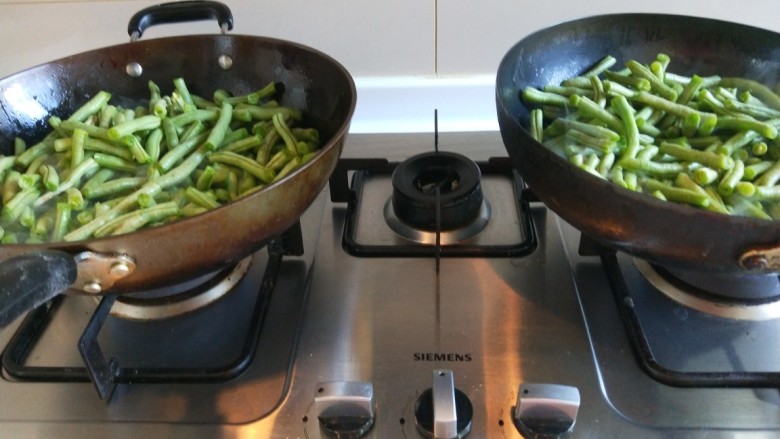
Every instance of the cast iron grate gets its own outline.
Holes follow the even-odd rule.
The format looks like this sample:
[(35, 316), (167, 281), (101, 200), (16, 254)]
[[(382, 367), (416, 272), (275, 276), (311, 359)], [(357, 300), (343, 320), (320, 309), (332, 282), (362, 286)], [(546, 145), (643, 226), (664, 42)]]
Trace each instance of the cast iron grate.
[(601, 259), (624, 326), (639, 366), (648, 376), (661, 383), (676, 387), (703, 388), (759, 388), (768, 387), (775, 388), (780, 385), (780, 372), (753, 370), (716, 371), (692, 370), (682, 370), (682, 368), (666, 366), (654, 351), (653, 344), (642, 323), (629, 286), (615, 251), (604, 247), (583, 235), (580, 242), (580, 255), (598, 255)]
[(117, 295), (106, 295), (99, 303), (78, 341), (78, 349), (85, 367), (59, 366), (40, 366), (28, 364), (28, 357), (45, 332), (47, 327), (67, 297), (62, 295), (29, 313), (24, 319), (2, 354), (2, 367), (9, 377), (23, 381), (46, 382), (92, 382), (103, 400), (109, 399), (116, 385), (128, 383), (208, 383), (228, 381), (240, 375), (253, 360), (257, 351), (258, 342), (266, 313), (283, 257), (292, 255), (299, 256), (303, 254), (303, 243), (301, 227), (299, 222), (267, 245), (268, 259), (263, 271), (249, 325), (239, 352), (234, 358), (226, 358), (219, 364), (209, 366), (175, 367), (156, 366), (144, 367), (122, 367), (118, 359), (105, 357), (98, 341), (98, 335), (108, 316)]

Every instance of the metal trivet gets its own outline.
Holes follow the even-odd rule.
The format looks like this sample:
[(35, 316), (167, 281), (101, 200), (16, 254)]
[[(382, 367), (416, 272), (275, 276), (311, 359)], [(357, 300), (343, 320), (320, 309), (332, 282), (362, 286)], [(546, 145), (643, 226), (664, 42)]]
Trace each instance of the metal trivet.
[[(634, 297), (626, 279), (626, 275), (616, 252), (601, 245), (582, 235), (579, 253), (586, 256), (599, 256), (601, 260), (631, 345), (640, 367), (653, 379), (664, 384), (677, 387), (716, 388), (753, 388), (770, 387), (777, 388), (780, 384), (780, 372), (756, 370), (711, 371), (701, 370), (683, 370), (679, 367), (668, 367), (653, 349), (649, 334), (640, 319)], [(729, 321), (721, 319), (712, 325), (721, 327), (728, 324), (746, 324), (743, 322)], [(671, 300), (659, 291), (652, 291), (664, 300)], [(717, 334), (705, 333), (701, 337), (717, 337)], [(777, 346), (764, 346), (768, 350), (774, 350)], [(717, 319), (717, 317), (707, 316), (702, 319)], [(680, 312), (688, 312), (677, 304)], [(729, 344), (727, 339), (723, 344)], [(690, 310), (693, 314), (698, 311)], [(662, 310), (650, 310), (660, 312)]]
[(35, 366), (26, 364), (29, 356), (66, 298), (63, 294), (31, 312), (24, 319), (2, 354), (2, 367), (9, 377), (25, 381), (52, 382), (92, 382), (101, 398), (108, 401), (118, 383), (209, 383), (226, 381), (236, 377), (248, 367), (255, 355), (266, 312), (281, 264), (284, 255), (303, 255), (303, 243), (300, 223), (296, 223), (293, 227), (267, 245), (268, 258), (257, 293), (248, 328), (240, 352), (234, 358), (226, 358), (222, 363), (211, 366), (177, 367), (122, 367), (115, 358), (106, 359), (98, 341), (98, 335), (109, 314), (117, 296), (112, 294), (106, 295), (94, 311), (78, 342), (78, 349), (84, 362), (84, 367)]

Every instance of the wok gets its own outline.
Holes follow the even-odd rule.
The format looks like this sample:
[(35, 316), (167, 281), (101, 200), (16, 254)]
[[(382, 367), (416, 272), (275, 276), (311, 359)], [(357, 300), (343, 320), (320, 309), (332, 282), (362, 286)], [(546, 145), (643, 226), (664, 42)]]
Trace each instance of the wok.
[(616, 56), (619, 66), (629, 59), (652, 61), (659, 52), (671, 56), (670, 71), (682, 74), (744, 76), (773, 87), (780, 78), (780, 34), (754, 27), (710, 19), (660, 14), (617, 14), (589, 17), (553, 26), (527, 36), (509, 50), (499, 65), (496, 82), (496, 98), (498, 119), (503, 142), (514, 164), (529, 186), (545, 204), (565, 220), (588, 236), (610, 247), (668, 267), (697, 272), (715, 272), (731, 275), (766, 274), (780, 271), (780, 222), (723, 215), (662, 201), (614, 185), (572, 165), (534, 140), (527, 129), (530, 109), (520, 98), (520, 92), (527, 85), (538, 87), (554, 84), (583, 72), (607, 55)]
[[(27, 245), (0, 245), (0, 262), (26, 254), (17, 267), (0, 270), (0, 274), (27, 275), (30, 256), (49, 250), (64, 252), (80, 261), (82, 256), (92, 257), (92, 267), (79, 267), (76, 287), (120, 294), (166, 286), (200, 276), (236, 262), (261, 247), (295, 223), (320, 193), (338, 161), (356, 103), (355, 85), (347, 70), (332, 58), (314, 49), (291, 42), (261, 37), (223, 34), (173, 37), (127, 43), (78, 54), (29, 69), (0, 80), (0, 154), (12, 154), (13, 137), (18, 134), (28, 139), (41, 138), (48, 129), (46, 120), (52, 115), (67, 116), (101, 89), (131, 100), (148, 99), (147, 81), (153, 80), (169, 94), (173, 78), (184, 77), (191, 92), (210, 97), (215, 89), (223, 88), (239, 95), (256, 90), (271, 81), (282, 83), (285, 89), (279, 103), (302, 110), (305, 124), (320, 130), (322, 148), (315, 158), (285, 178), (255, 193), (206, 213), (167, 225), (118, 236), (63, 243)], [(135, 16), (129, 27), (140, 35), (146, 25), (171, 20), (217, 18), (223, 27), (232, 27), (232, 15), (223, 4), (212, 2), (180, 2), (150, 8)], [(47, 256), (40, 271), (55, 274), (43, 284), (27, 285), (23, 282), (10, 282), (35, 289), (61, 288), (62, 278), (72, 278), (72, 270)], [(17, 301), (37, 292), (9, 291), (15, 285), (3, 285), (0, 294), (0, 318)], [(102, 271), (109, 288), (89, 284), (95, 270)], [(16, 305), (23, 309), (31, 305)]]

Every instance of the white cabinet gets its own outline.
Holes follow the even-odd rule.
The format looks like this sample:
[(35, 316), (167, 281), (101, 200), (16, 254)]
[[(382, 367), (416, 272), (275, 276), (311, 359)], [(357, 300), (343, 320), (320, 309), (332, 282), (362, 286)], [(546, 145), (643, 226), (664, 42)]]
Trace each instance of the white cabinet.
[[(233, 10), (235, 21), (234, 33), (273, 37), (294, 41), (320, 49), (340, 61), (356, 79), (358, 90), (358, 105), (352, 126), (353, 131), (429, 131), (433, 129), (433, 109), (439, 109), (440, 127), (443, 131), (497, 129), (493, 96), (494, 75), (501, 57), (516, 42), (533, 31), (558, 23), (591, 15), (621, 12), (656, 12), (709, 17), (750, 24), (780, 32), (780, 1), (774, 0), (533, 0), (262, 0), (221, 0)], [(29, 0), (0, 0), (0, 77), (70, 54), (129, 41), (126, 30), (128, 20), (137, 10), (160, 2), (156, 0)], [(143, 39), (172, 35), (219, 32), (214, 21), (152, 27), (144, 34)]]

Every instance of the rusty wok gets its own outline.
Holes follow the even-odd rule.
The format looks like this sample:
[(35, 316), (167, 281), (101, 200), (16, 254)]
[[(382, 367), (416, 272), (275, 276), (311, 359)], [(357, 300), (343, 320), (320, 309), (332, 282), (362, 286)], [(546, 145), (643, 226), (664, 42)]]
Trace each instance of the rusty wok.
[[(46, 120), (52, 115), (67, 116), (101, 89), (129, 99), (148, 99), (148, 81), (153, 80), (162, 87), (177, 77), (184, 77), (192, 93), (209, 97), (218, 87), (243, 95), (274, 80), (285, 87), (280, 104), (300, 109), (304, 115), (303, 123), (320, 131), (322, 148), (313, 159), (286, 177), (259, 191), (200, 215), (165, 225), (118, 236), (52, 244), (0, 245), (0, 261), (50, 250), (64, 252), (72, 257), (83, 254), (109, 255), (106, 271), (116, 270), (116, 256), (135, 265), (131, 274), (117, 279), (107, 290), (116, 294), (161, 287), (197, 277), (236, 262), (257, 250), (294, 224), (320, 193), (338, 161), (356, 103), (355, 85), (348, 71), (332, 58), (316, 50), (292, 42), (253, 36), (218, 34), (174, 37), (132, 42), (78, 54), (29, 69), (0, 80), (0, 154), (12, 154), (14, 136), (20, 135), (28, 139), (40, 139), (48, 129)], [(224, 5), (212, 2), (182, 2), (197, 9), (189, 16), (199, 18), (217, 17), (223, 27), (232, 27), (232, 17)], [(180, 21), (187, 11), (178, 10), (150, 17), (142, 13), (129, 27), (141, 33), (144, 26), (169, 19)], [(60, 269), (49, 257), (39, 271), (55, 273), (56, 277), (40, 288), (58, 288), (64, 279), (73, 277), (72, 270)], [(4, 285), (0, 295), (0, 314), (27, 293), (7, 290), (13, 286)], [(29, 273), (23, 268), (16, 270), (5, 269), (2, 273), (21, 276)], [(31, 305), (16, 305), (22, 312)], [(78, 278), (84, 277), (79, 267)]]
[(553, 26), (529, 35), (511, 48), (502, 60), (497, 72), (496, 93), (498, 120), (504, 144), (516, 167), (530, 187), (544, 203), (565, 220), (585, 234), (610, 247), (668, 267), (699, 272), (715, 272), (726, 275), (767, 274), (780, 271), (780, 222), (719, 214), (663, 201), (619, 187), (574, 166), (533, 139), (528, 131), (530, 107), (521, 100), (520, 93), (524, 87), (558, 83), (567, 78), (583, 73), (606, 55), (617, 57), (619, 67), (629, 59), (652, 60), (659, 53), (668, 53), (673, 63), (669, 69), (681, 74), (741, 76), (753, 79), (773, 88), (780, 78), (780, 34), (750, 26), (703, 18), (655, 14), (617, 14), (590, 17)]

